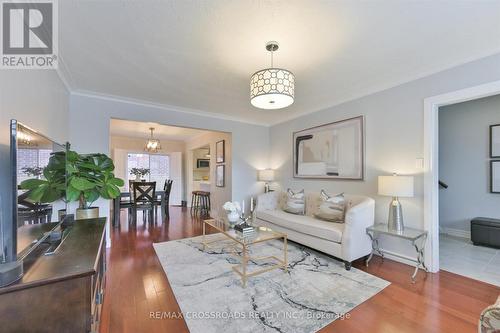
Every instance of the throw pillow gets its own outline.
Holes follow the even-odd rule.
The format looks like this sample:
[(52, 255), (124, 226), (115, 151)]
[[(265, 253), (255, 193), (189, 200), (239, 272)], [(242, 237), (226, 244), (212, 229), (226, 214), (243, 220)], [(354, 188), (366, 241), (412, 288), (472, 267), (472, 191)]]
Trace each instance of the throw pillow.
[(317, 210), (314, 216), (319, 219), (331, 222), (343, 223), (344, 219), (346, 203), (343, 193), (332, 196), (328, 195), (323, 189), (320, 196), (320, 202)]
[(284, 209), (282, 209), (286, 212), (299, 215), (304, 215), (305, 213), (305, 195), (304, 190), (302, 190), (298, 192), (294, 192), (290, 189), (288, 189), (287, 192), (287, 197)]

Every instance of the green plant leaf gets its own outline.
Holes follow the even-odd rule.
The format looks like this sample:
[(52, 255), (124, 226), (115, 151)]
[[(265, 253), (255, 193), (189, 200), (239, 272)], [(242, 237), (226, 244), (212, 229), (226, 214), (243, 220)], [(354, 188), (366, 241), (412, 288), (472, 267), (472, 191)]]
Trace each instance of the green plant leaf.
[(106, 191), (108, 195), (111, 199), (118, 198), (116, 197), (120, 196), (120, 191), (118, 187), (114, 185), (110, 184), (106, 186)]
[(69, 201), (78, 201), (81, 191), (78, 190), (73, 187), (74, 186), (69, 185), (66, 190), (66, 199)]
[(46, 183), (46, 181), (41, 179), (27, 179), (29, 180), (24, 180), (20, 185), (21, 189), (32, 190), (33, 190)]
[(38, 203), (42, 202), (42, 197), (45, 195), (45, 191), (48, 189), (48, 185), (46, 184), (41, 184), (41, 185), (34, 189), (29, 192), (28, 197), (28, 198), (34, 202)]
[(84, 192), (84, 197), (87, 202), (92, 203), (98, 199), (100, 194), (97, 190), (92, 190)]
[(115, 185), (119, 187), (124, 186), (124, 181), (122, 179), (113, 177), (108, 180), (108, 183)]
[(75, 177), (71, 179), (70, 184), (77, 190), (82, 191), (89, 190), (95, 188), (95, 183), (88, 180), (88, 179), (81, 177)]
[(58, 200), (62, 197), (63, 193), (63, 191), (52, 188), (45, 190), (40, 202), (48, 203), (53, 202)]

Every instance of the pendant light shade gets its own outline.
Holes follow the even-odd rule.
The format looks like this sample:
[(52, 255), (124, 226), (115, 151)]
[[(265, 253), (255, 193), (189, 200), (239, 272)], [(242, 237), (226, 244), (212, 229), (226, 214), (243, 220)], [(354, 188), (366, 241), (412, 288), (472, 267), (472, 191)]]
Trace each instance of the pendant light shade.
[(270, 42), (266, 44), (266, 49), (271, 52), (271, 68), (268, 68), (258, 71), (252, 75), (250, 83), (250, 94), (251, 104), (257, 108), (266, 109), (280, 109), (291, 105), (294, 101), (294, 92), (295, 78), (292, 72), (285, 69), (277, 68), (273, 68), (273, 52), (277, 50), (278, 46), (277, 42)]

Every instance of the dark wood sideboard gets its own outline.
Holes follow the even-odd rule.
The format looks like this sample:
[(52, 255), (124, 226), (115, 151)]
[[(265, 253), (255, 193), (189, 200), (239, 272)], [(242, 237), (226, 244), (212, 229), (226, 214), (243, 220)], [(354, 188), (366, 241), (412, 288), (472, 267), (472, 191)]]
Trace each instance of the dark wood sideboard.
[(54, 254), (35, 256), (30, 260), (24, 260), (24, 274), (20, 281), (0, 289), (0, 332), (70, 332), (74, 333), (83, 332), (98, 332), (101, 308), (104, 295), (106, 265), (105, 244), (105, 218), (75, 221), (63, 242)]

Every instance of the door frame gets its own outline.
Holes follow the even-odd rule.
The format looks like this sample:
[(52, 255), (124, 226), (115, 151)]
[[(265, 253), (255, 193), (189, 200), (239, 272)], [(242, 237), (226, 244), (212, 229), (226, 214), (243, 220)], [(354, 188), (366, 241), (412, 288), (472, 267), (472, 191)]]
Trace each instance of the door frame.
[(500, 94), (500, 80), (435, 96), (424, 99), (424, 159), (425, 163), (424, 172), (424, 227), (429, 233), (430, 242), (426, 245), (425, 259), (431, 272), (439, 272), (439, 189), (438, 185), (439, 177), (439, 120), (438, 116), (439, 108), (443, 106), (469, 101)]

